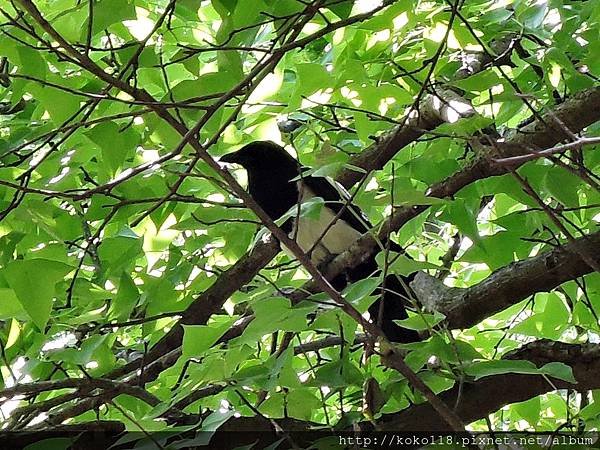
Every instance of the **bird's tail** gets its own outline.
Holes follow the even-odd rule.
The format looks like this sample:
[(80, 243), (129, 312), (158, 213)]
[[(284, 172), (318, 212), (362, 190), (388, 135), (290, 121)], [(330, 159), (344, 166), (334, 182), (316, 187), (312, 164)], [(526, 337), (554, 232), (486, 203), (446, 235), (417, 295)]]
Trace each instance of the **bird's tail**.
[(414, 274), (408, 277), (399, 277), (393, 274), (388, 274), (380, 289), (383, 289), (383, 295), (369, 307), (369, 312), (372, 321), (378, 324), (388, 339), (393, 342), (404, 343), (415, 342), (421, 340), (420, 336), (416, 331), (402, 327), (393, 321), (408, 318), (406, 306), (411, 303), (411, 293), (408, 284), (413, 279)]
[[(379, 288), (379, 299), (369, 307), (369, 313), (373, 322), (378, 324), (388, 339), (393, 342), (406, 343), (420, 341), (420, 336), (416, 331), (404, 328), (395, 323), (394, 320), (400, 320), (408, 318), (406, 306), (411, 304), (414, 297), (408, 284), (413, 280), (415, 273), (405, 276), (389, 274), (385, 277), (385, 281)], [(346, 275), (348, 281), (353, 282), (372, 276), (378, 270), (376, 261), (374, 257), (350, 270)], [(410, 257), (401, 246), (392, 241), (386, 244), (391, 251)]]

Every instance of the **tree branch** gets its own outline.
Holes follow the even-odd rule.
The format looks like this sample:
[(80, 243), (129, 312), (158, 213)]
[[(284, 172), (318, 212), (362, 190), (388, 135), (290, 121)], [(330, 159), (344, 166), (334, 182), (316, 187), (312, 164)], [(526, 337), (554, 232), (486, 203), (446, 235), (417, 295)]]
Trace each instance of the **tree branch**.
[[(485, 377), (475, 382), (466, 383), (459, 394), (460, 388), (456, 386), (438, 395), (448, 404), (456, 404), (456, 399), (460, 395), (461, 400), (458, 405), (457, 413), (466, 423), (470, 423), (498, 410), (507, 404), (524, 401), (535, 396), (558, 389), (574, 389), (582, 391), (600, 388), (600, 349), (597, 344), (569, 344), (545, 340), (541, 340), (526, 345), (504, 356), (504, 360), (524, 360), (531, 361), (539, 367), (551, 362), (560, 362), (572, 367), (576, 384), (549, 377), (550, 382), (542, 375), (506, 374)], [(385, 415), (377, 421), (377, 429), (383, 431), (450, 431), (444, 421), (436, 414), (428, 403), (422, 403), (408, 408), (398, 413)], [(272, 430), (271, 424), (259, 417), (241, 417), (228, 420), (219, 430), (219, 434), (238, 430), (252, 430), (257, 431)], [(309, 431), (316, 428), (317, 424), (290, 419), (278, 423), (287, 431)], [(344, 431), (372, 431), (374, 426), (371, 422), (363, 421)], [(280, 438), (274, 430), (272, 440)]]
[[(597, 375), (600, 371), (600, 347), (596, 344), (570, 344), (543, 340), (530, 343), (506, 355), (502, 359), (531, 361), (539, 367), (551, 362), (560, 362), (570, 366), (577, 381), (575, 385), (562, 380), (551, 378), (552, 385), (542, 375), (509, 374), (486, 377), (476, 382), (466, 384), (461, 394), (457, 412), (465, 422), (470, 423), (500, 409), (507, 404), (524, 401), (535, 396), (558, 389), (573, 389), (582, 391), (600, 388), (600, 379)], [(384, 417), (381, 424), (382, 429), (398, 431), (409, 430), (414, 431), (425, 430), (429, 431), (448, 430), (447, 426), (432, 412), (429, 405), (419, 404), (390, 417)], [(460, 389), (456, 386), (440, 395), (448, 404), (455, 404)]]
[(446, 317), (445, 322), (450, 329), (461, 329), (473, 326), (492, 314), (503, 310), (536, 293), (550, 291), (565, 282), (594, 271), (581, 257), (577, 249), (584, 248), (593, 253), (600, 254), (600, 231), (590, 235), (530, 258), (514, 262), (494, 272), (478, 284), (468, 288), (453, 288), (445, 286), (441, 281), (422, 272), (418, 273), (411, 285), (418, 299), (426, 309), (443, 313)]

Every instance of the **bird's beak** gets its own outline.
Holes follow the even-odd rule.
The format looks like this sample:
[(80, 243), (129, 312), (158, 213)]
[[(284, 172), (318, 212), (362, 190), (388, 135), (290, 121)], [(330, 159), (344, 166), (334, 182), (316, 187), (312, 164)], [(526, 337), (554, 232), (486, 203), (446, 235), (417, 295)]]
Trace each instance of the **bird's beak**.
[(235, 163), (239, 164), (237, 152), (234, 152), (227, 154), (220, 157), (219, 162), (229, 164)]

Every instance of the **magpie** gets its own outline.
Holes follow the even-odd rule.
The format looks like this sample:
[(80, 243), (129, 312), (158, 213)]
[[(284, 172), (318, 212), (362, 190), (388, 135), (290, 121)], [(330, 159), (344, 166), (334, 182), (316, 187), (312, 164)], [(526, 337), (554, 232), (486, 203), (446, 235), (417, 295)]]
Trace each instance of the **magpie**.
[[(330, 179), (311, 175), (282, 147), (270, 141), (255, 141), (234, 152), (227, 154), (220, 158), (221, 162), (240, 165), (247, 171), (248, 192), (267, 214), (275, 221), (296, 210), (312, 198), (319, 197), (324, 201), (317, 217), (313, 214), (300, 214), (298, 218), (291, 217), (284, 221), (282, 228), (311, 259), (314, 264), (318, 266), (328, 262), (347, 249), (363, 234), (372, 229), (372, 225), (360, 209), (350, 201), (350, 196), (342, 186)], [(369, 307), (371, 320), (379, 324), (389, 341), (406, 343), (421, 340), (416, 331), (403, 328), (392, 321), (407, 318), (405, 306), (408, 286), (415, 274), (400, 278), (392, 274), (385, 277), (383, 295), (378, 291), (380, 298)], [(378, 269), (374, 257), (332, 281), (333, 286), (341, 290), (347, 281), (353, 282), (375, 274)], [(404, 253), (402, 247), (390, 241), (388, 245), (392, 250)]]

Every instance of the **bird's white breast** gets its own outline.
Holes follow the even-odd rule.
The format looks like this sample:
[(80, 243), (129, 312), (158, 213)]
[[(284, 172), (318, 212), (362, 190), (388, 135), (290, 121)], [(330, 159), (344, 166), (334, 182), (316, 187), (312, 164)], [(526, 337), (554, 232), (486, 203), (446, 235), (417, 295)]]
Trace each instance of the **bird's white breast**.
[[(313, 249), (310, 256), (313, 263), (318, 264), (329, 259), (333, 256), (341, 253), (347, 249), (361, 236), (360, 232), (355, 229), (342, 220), (338, 219), (334, 221), (336, 215), (325, 203), (321, 208), (318, 217), (301, 215), (297, 227), (295, 223), (293, 229), (289, 236), (294, 238), (302, 250), (307, 253), (312, 247)], [(301, 188), (301, 201), (304, 202), (311, 198), (316, 197), (315, 193), (305, 186)], [(284, 247), (283, 249), (288, 255), (293, 256), (289, 250)], [(321, 239), (325, 229), (329, 230)], [(321, 238), (317, 246), (313, 245)]]

